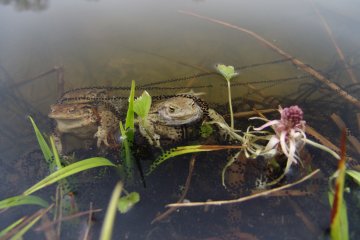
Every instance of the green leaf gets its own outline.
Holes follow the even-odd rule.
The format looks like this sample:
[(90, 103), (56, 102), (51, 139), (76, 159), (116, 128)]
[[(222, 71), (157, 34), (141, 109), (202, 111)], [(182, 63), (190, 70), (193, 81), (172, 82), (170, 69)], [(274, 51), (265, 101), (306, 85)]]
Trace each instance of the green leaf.
[(62, 167), (58, 153), (56, 148), (55, 145), (53, 137), (50, 137), (50, 139), (52, 150), (53, 155), (55, 160), (55, 165), (56, 163), (57, 169), (63, 168)]
[(53, 155), (50, 148), (46, 142), (43, 136), (32, 118), (32, 117), (29, 116), (29, 118), (31, 122), (35, 132), (37, 140), (40, 146), (42, 152), (47, 163), (51, 165), (53, 161), (53, 159), (52, 161)]
[(134, 104), (135, 86), (135, 82), (133, 79), (132, 81), (130, 93), (128, 109), (125, 124), (125, 129), (131, 128), (129, 129), (134, 129)]
[(28, 224), (17, 232), (11, 239), (12, 240), (17, 240), (22, 239), (22, 236), (38, 221), (42, 218), (42, 215), (38, 216)]
[(140, 195), (136, 192), (132, 192), (126, 196), (120, 198), (118, 204), (118, 210), (123, 214), (129, 211), (134, 205), (140, 201)]
[(22, 218), (16, 221), (4, 229), (0, 232), (0, 238), (6, 234), (17, 226), (24, 221), (25, 217), (22, 217)]
[(241, 146), (236, 146), (216, 145), (192, 145), (190, 146), (181, 146), (173, 148), (165, 152), (151, 164), (149, 170), (146, 175), (148, 175), (152, 173), (157, 167), (168, 159), (174, 157), (190, 153), (202, 152), (215, 151), (227, 149), (238, 149), (243, 147)]
[(113, 191), (109, 204), (107, 209), (105, 218), (101, 231), (100, 240), (110, 240), (112, 236), (113, 225), (115, 220), (116, 210), (117, 204), (122, 191), (123, 185), (121, 182), (118, 182)]
[(148, 92), (146, 91), (144, 91), (141, 96), (137, 98), (134, 102), (134, 112), (143, 119), (145, 119), (147, 116), (151, 107), (152, 99)]
[(34, 192), (54, 183), (60, 180), (77, 173), (83, 171), (93, 168), (97, 167), (106, 166), (110, 166), (115, 167), (115, 165), (107, 159), (99, 157), (93, 157), (95, 158), (91, 158), (80, 161), (64, 167), (53, 173), (42, 180), (27, 190), (22, 194), (27, 195), (29, 195)]
[(223, 64), (218, 64), (217, 63), (216, 68), (223, 77), (228, 81), (229, 81), (234, 77), (238, 75), (237, 71), (236, 73), (234, 67), (230, 65), (228, 66), (227, 66)]
[(353, 170), (347, 170), (346, 173), (353, 178), (354, 181), (359, 185), (360, 185), (360, 172)]
[(5, 199), (0, 201), (0, 209), (2, 209), (16, 206), (23, 205), (38, 205), (42, 207), (48, 207), (48, 203), (44, 200), (39, 197), (31, 195), (27, 196), (23, 195), (18, 195), (20, 196), (16, 196)]

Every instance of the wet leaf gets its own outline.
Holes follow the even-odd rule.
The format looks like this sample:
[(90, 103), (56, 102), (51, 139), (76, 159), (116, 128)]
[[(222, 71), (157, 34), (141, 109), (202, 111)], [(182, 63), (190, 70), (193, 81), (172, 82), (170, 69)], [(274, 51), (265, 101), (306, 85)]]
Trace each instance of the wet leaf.
[(136, 203), (140, 201), (140, 195), (136, 192), (132, 192), (126, 196), (120, 198), (118, 204), (118, 209), (121, 213), (125, 213), (129, 211)]

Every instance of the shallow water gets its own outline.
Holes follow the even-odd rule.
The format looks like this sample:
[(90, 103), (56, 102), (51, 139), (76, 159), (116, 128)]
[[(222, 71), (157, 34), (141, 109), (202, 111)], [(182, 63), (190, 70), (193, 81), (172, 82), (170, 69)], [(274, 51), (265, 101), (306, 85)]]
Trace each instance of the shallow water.
[[(0, 0), (0, 108), (0, 141), (1, 159), (0, 172), (5, 180), (14, 184), (0, 187), (0, 199), (20, 193), (29, 186), (29, 182), (21, 182), (18, 177), (21, 167), (11, 164), (37, 147), (31, 127), (26, 117), (29, 113), (34, 117), (39, 127), (46, 133), (50, 133), (50, 123), (47, 116), (50, 104), (55, 103), (60, 91), (56, 74), (52, 73), (40, 78), (33, 78), (57, 66), (64, 66), (64, 90), (89, 86), (130, 86), (131, 80), (136, 80), (137, 85), (143, 85), (159, 81), (214, 71), (214, 65), (218, 63), (230, 64), (241, 68), (240, 74), (233, 82), (233, 98), (242, 97), (263, 107), (276, 108), (279, 103), (283, 105), (297, 104), (304, 108), (306, 121), (338, 146), (340, 131), (329, 117), (334, 112), (342, 117), (352, 135), (359, 139), (359, 109), (316, 80), (310, 77), (288, 61), (268, 64), (284, 58), (247, 34), (213, 22), (184, 14), (178, 11), (189, 11), (236, 25), (253, 31), (293, 56), (316, 69), (355, 97), (360, 98), (359, 86), (350, 79), (325, 28), (321, 18), (327, 22), (334, 39), (345, 55), (345, 61), (360, 82), (360, 44), (359, 15), (360, 3), (354, 0), (336, 1), (292, 1), (286, 0), (264, 1), (213, 0), (183, 1), (99, 1), (40, 1), (10, 1)], [(156, 213), (167, 203), (177, 201), (178, 187), (186, 181), (187, 161), (178, 167), (184, 171), (176, 177), (162, 172), (147, 179), (148, 189), (136, 188), (143, 196), (144, 203), (127, 215), (122, 216), (116, 233), (117, 239), (155, 239), (159, 234), (165, 239), (185, 239), (190, 236), (202, 239), (224, 235), (227, 224), (220, 216), (226, 216), (225, 210), (217, 208), (204, 215), (201, 210), (193, 208), (177, 212), (170, 222), (156, 225), (149, 225)], [(269, 214), (274, 220), (266, 219), (265, 223), (292, 222), (297, 226), (302, 223), (295, 215), (291, 205), (282, 210), (277, 204), (276, 214), (268, 208), (256, 207), (263, 204), (276, 205), (276, 200), (250, 203), (244, 207), (247, 220), (241, 223), (242, 231), (251, 233), (261, 239), (315, 239), (314, 234), (303, 226), (293, 230), (289, 229), (290, 225), (259, 226), (260, 219)], [(227, 92), (224, 81), (217, 74), (154, 85), (163, 89), (149, 89), (150, 95), (171, 94), (193, 90), (208, 93), (202, 97), (213, 106), (222, 105), (220, 112), (226, 113)], [(199, 170), (193, 187), (205, 188), (200, 196), (195, 191), (189, 193), (191, 200), (223, 199), (227, 192), (221, 189), (219, 174), (203, 166), (207, 162), (203, 160), (198, 162)], [(105, 208), (116, 179), (116, 174), (111, 173), (111, 178), (97, 184), (107, 193), (91, 192), (79, 193), (80, 202), (98, 201), (98, 207)], [(320, 210), (311, 213), (314, 202), (306, 200), (303, 207), (309, 210), (320, 231), (316, 236), (322, 235), (327, 226), (328, 212), (327, 203), (321, 202), (323, 215), (319, 215)], [(235, 111), (249, 110), (257, 106), (240, 101)], [(358, 159), (360, 150), (350, 145), (348, 152), (353, 158)], [(249, 123), (245, 120), (239, 120), (236, 125), (244, 131)], [(95, 235), (101, 227), (102, 214), (94, 225)], [(9, 219), (15, 219), (22, 214), (12, 209)], [(73, 229), (71, 237), (77, 239), (79, 229)], [(0, 227), (8, 225), (9, 221), (0, 220)], [(317, 152), (309, 149), (315, 156), (328, 157)], [(203, 184), (215, 187), (215, 193), (209, 190)], [(189, 88), (179, 90), (167, 89), (185, 86)], [(120, 95), (127, 96), (129, 91), (121, 91)], [(297, 232), (303, 232), (303, 236), (296, 238)], [(213, 229), (213, 225), (220, 225), (211, 232), (207, 228)], [(273, 227), (280, 230), (272, 234)], [(278, 101), (271, 101), (271, 97), (275, 97)], [(200, 177), (205, 175), (209, 182)], [(35, 239), (40, 235), (31, 235)]]

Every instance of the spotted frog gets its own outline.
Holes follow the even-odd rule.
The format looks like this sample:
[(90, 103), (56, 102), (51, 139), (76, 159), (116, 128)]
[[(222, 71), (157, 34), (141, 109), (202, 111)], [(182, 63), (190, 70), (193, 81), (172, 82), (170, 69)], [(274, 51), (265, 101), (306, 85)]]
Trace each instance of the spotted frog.
[(103, 144), (109, 146), (108, 138), (111, 137), (116, 130), (118, 125), (118, 120), (115, 114), (104, 104), (98, 104), (98, 105), (86, 103), (72, 103), (68, 104), (62, 103), (51, 105), (51, 110), (47, 117), (55, 120), (56, 126), (54, 133), (54, 138), (57, 149), (59, 153), (63, 153), (63, 148), (61, 139), (63, 134), (69, 134), (81, 139), (88, 139), (97, 138), (97, 147), (99, 147)]
[(177, 142), (185, 139), (194, 132), (194, 127), (201, 125), (202, 120), (207, 116), (207, 111), (208, 109), (207, 104), (198, 98), (191, 95), (176, 95), (163, 101), (159, 101), (152, 106), (147, 117), (144, 121), (139, 120), (139, 129), (142, 136), (146, 137), (150, 145), (161, 147), (161, 142), (168, 141), (173, 142)]

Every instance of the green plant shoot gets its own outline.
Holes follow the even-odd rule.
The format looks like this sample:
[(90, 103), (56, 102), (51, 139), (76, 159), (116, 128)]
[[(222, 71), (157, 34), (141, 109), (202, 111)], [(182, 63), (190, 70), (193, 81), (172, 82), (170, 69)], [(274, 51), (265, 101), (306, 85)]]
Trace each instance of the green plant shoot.
[(234, 118), (232, 105), (231, 88), (231, 84), (230, 82), (232, 78), (238, 75), (237, 71), (236, 73), (234, 67), (230, 65), (228, 66), (227, 66), (223, 64), (218, 64), (217, 63), (216, 68), (222, 76), (226, 79), (227, 83), (228, 90), (229, 106), (231, 120), (231, 124), (230, 125), (233, 130), (234, 126)]
[(11, 197), (0, 201), (0, 209), (3, 209), (16, 206), (25, 205), (37, 205), (43, 207), (48, 207), (48, 203), (46, 201), (39, 197), (31, 195), (27, 196), (23, 195), (18, 195), (20, 196)]

